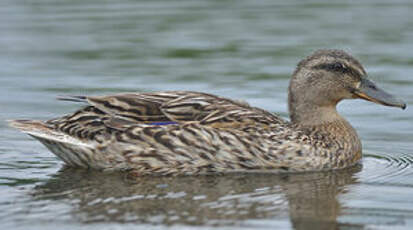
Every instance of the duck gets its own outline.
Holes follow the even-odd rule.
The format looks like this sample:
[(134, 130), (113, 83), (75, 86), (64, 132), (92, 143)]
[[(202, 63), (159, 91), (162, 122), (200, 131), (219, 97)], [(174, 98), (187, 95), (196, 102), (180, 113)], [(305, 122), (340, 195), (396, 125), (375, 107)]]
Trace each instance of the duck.
[(124, 93), (100, 96), (65, 96), (57, 99), (84, 104), (81, 108), (72, 114), (46, 121), (28, 120), (9, 120), (10, 125), (37, 139), (68, 166), (103, 171), (127, 171), (137, 176), (154, 175), (195, 175), (221, 173), (262, 172), (293, 173), (342, 169), (358, 164), (362, 157), (362, 145), (355, 129), (337, 111), (336, 107), (339, 102), (346, 99), (361, 99), (387, 106), (406, 108), (406, 102), (386, 92), (369, 79), (367, 73), (358, 60), (343, 50), (325, 49), (316, 51), (299, 62), (291, 77), (288, 89), (288, 106), (290, 122), (278, 115), (250, 105), (244, 101), (230, 99), (206, 93), (189, 91), (175, 91)]

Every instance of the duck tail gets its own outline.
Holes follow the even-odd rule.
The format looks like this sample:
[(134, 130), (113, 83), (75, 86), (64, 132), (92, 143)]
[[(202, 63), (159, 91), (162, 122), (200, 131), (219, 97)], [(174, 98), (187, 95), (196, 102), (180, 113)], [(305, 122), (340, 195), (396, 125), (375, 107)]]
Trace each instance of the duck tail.
[(44, 130), (44, 131), (48, 129), (45, 123), (41, 121), (33, 120), (8, 120), (8, 125), (21, 131), (27, 133), (35, 131)]
[(71, 166), (86, 168), (89, 168), (91, 163), (89, 157), (94, 148), (94, 146), (90, 143), (85, 142), (69, 135), (54, 129), (51, 126), (44, 122), (35, 120), (10, 120), (8, 122), (10, 126), (19, 130), (37, 139), (59, 158), (67, 164)]

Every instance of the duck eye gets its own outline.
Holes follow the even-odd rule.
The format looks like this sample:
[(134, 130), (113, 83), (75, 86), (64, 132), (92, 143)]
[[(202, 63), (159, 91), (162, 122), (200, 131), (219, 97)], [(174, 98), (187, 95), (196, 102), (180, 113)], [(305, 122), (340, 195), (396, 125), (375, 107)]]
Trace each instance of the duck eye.
[(321, 64), (314, 67), (316, 69), (321, 69), (332, 72), (346, 73), (350, 71), (349, 70), (344, 64), (337, 62), (334, 63), (322, 64)]
[(332, 65), (331, 63), (330, 69), (337, 72), (345, 72), (346, 70), (345, 66), (343, 64), (339, 63), (333, 63)]

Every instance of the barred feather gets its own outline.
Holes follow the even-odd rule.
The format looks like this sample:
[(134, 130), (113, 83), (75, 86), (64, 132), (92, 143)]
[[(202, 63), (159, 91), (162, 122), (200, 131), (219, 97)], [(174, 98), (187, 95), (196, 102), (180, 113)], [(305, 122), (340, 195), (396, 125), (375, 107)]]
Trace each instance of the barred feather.
[[(346, 163), (331, 159), (335, 156), (307, 133), (302, 130), (297, 130), (290, 124), (279, 117), (260, 109), (252, 107), (247, 104), (203, 93), (176, 91), (172, 92), (121, 94), (111, 96), (91, 97), (76, 96), (70, 98), (90, 104), (70, 115), (44, 122), (30, 122), (15, 121), (11, 124), (37, 138), (68, 165), (107, 170), (134, 170), (138, 175), (155, 174), (193, 174), (249, 170), (256, 171), (265, 170), (292, 171), (320, 170), (354, 163), (357, 159), (348, 159)], [(68, 141), (61, 141), (69, 137), (74, 140)], [(37, 130), (34, 134), (30, 129)], [(345, 129), (347, 124), (341, 124)]]
[[(38, 139), (61, 159), (71, 166), (107, 170), (125, 170), (132, 171), (137, 175), (158, 174), (162, 175), (195, 174), (226, 172), (253, 171), (293, 172), (316, 171), (343, 168), (356, 164), (361, 159), (361, 143), (356, 132), (346, 120), (339, 116), (335, 109), (336, 104), (343, 99), (353, 97), (351, 87), (357, 87), (364, 71), (359, 63), (349, 55), (341, 51), (333, 50), (320, 51), (300, 62), (293, 76), (292, 82), (300, 87), (290, 84), (289, 93), (289, 103), (292, 122), (288, 122), (276, 115), (242, 102), (204, 93), (185, 91), (175, 91), (148, 93), (128, 93), (105, 96), (77, 96), (59, 97), (60, 100), (85, 103), (85, 107), (69, 115), (44, 122), (39, 121), (21, 120), (11, 121), (10, 125)], [(341, 87), (338, 96), (335, 90), (330, 91), (324, 87), (317, 87), (321, 92), (313, 92), (305, 91), (306, 84), (317, 84)], [(342, 66), (355, 71), (343, 71), (336, 73), (329, 67), (333, 63), (342, 62)], [(307, 99), (308, 95), (314, 96), (310, 99), (320, 99), (321, 106)], [(322, 78), (323, 74), (329, 74), (329, 78)], [(405, 107), (399, 103), (392, 105)]]

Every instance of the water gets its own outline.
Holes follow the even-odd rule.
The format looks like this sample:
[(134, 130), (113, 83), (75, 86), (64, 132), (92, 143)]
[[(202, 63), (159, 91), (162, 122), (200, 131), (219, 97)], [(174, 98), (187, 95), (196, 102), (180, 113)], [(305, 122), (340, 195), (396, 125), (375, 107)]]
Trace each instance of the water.
[(57, 95), (74, 94), (92, 95), (131, 91), (182, 90), (202, 91), (245, 100), (253, 104), (286, 117), (286, 90), (289, 78), (298, 60), (319, 48), (339, 48), (347, 50), (362, 61), (370, 75), (380, 86), (404, 98), (408, 104), (413, 105), (413, 41), (413, 4), (408, 1), (354, 1), (350, 2), (336, 1), (196, 1), (101, 1), (3, 0), (0, 4), (0, 128), (0, 229), (80, 229), (85, 227), (96, 229), (241, 229), (411, 229), (413, 225), (413, 135), (413, 111), (409, 108), (405, 111), (360, 101), (342, 102), (339, 107), (340, 112), (354, 125), (362, 139), (364, 155), (362, 166), (335, 172), (294, 175), (272, 175), (268, 174), (165, 178), (143, 178), (136, 181), (119, 174), (108, 174), (68, 169), (38, 142), (6, 126), (4, 120), (15, 118), (49, 119), (75, 110), (78, 105), (53, 100)]

